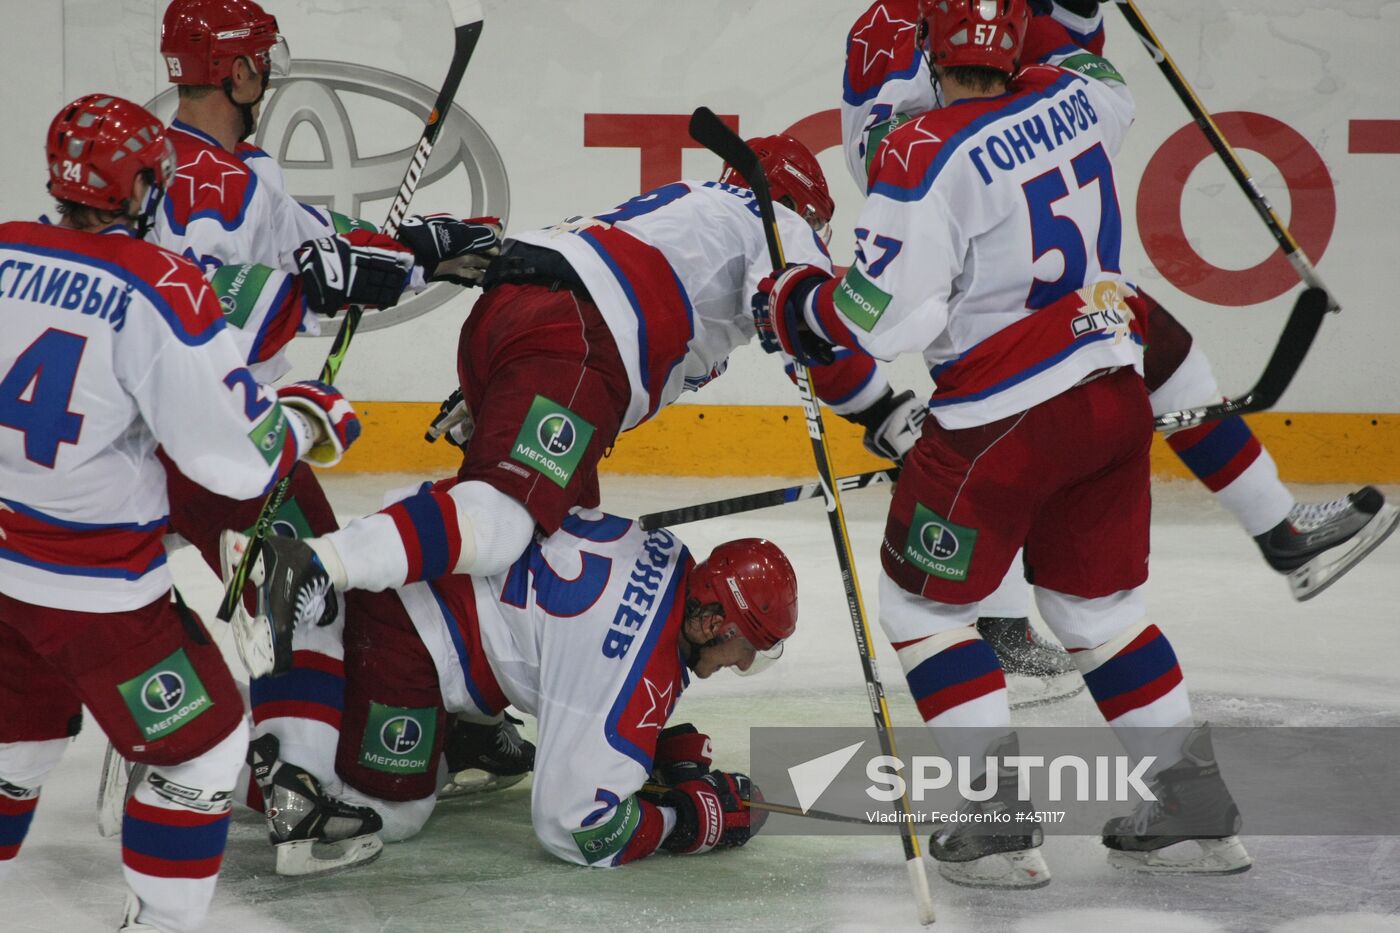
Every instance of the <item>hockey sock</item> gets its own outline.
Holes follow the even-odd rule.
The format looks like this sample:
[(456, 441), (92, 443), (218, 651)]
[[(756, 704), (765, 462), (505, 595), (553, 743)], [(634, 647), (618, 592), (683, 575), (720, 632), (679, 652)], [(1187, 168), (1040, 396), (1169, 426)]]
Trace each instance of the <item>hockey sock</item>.
[(1157, 627), (1143, 619), (1096, 648), (1069, 649), (1097, 706), (1133, 760), (1154, 759), (1146, 774), (1150, 776), (1180, 759), (1185, 730), (1190, 725), (1191, 708), (1178, 661), (1169, 641)]
[(1010, 729), (1010, 712), (1004, 674), (994, 651), (973, 627), (963, 627), (911, 641), (895, 642), (893, 646), (899, 658), (918, 709), (944, 756), (952, 761), (964, 756), (975, 761), (983, 757), (992, 742)]
[(69, 745), (69, 739), (0, 743), (0, 882), (8, 875), (30, 827), (40, 794), (40, 788)]
[[(150, 780), (141, 784), (127, 802), (122, 831), (123, 872), (129, 887), (142, 904), (140, 919), (160, 929), (195, 929), (202, 923), (212, 898), (227, 839), (230, 811), (229, 794), (234, 784), (249, 734), (243, 723), (210, 750), (181, 765), (154, 767)], [(161, 793), (161, 782), (169, 783), (171, 791)]]
[[(1241, 417), (1233, 417), (1171, 434), (1166, 441), (1191, 472), (1209, 489), (1251, 537), (1267, 531), (1282, 521), (1296, 501), (1279, 479), (1275, 463)], [(1179, 358), (1172, 356), (1175, 366), (1149, 396), (1154, 415), (1214, 403), (1221, 398), (1209, 361), (1199, 347), (1192, 344)]]
[[(322, 548), (329, 543), (344, 570), (345, 587), (379, 591), (452, 573), (491, 575), (505, 570), (528, 546), (536, 524), (525, 506), (481, 481), (469, 481), (446, 488), (425, 484), (419, 491), (370, 516), (352, 521), (344, 528), (311, 543), (326, 564)], [(326, 565), (338, 588), (342, 588), (330, 565)]]
[(5, 879), (17, 856), (31, 824), (40, 794), (39, 787), (24, 787), (0, 780), (0, 882)]
[(1276, 464), (1241, 417), (1233, 417), (1171, 434), (1167, 441), (1176, 454), (1198, 479), (1215, 494), (1218, 502), (1231, 513), (1251, 537), (1264, 533), (1283, 520), (1295, 503), (1294, 497), (1280, 481)]

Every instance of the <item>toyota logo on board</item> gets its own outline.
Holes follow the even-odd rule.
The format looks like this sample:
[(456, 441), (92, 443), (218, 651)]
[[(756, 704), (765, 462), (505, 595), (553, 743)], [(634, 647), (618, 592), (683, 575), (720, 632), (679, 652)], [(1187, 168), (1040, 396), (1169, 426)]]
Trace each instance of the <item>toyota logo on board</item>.
[[(252, 142), (275, 158), (282, 167), (288, 191), (299, 201), (379, 224), (402, 181), (437, 91), (400, 74), (353, 63), (294, 59), (289, 76), (273, 79)], [(505, 224), (509, 214), (509, 184), (501, 154), (480, 124), (463, 108), (454, 104), (443, 126), (411, 207), (415, 211), (441, 210), (460, 216), (498, 216)], [(394, 307), (365, 315), (359, 329), (372, 330), (391, 326), (431, 311), (461, 292), (456, 288), (436, 285)], [(178, 103), (173, 86), (145, 104), (158, 118), (169, 124)], [(425, 189), (439, 181), (450, 184), (451, 200)], [(341, 319), (321, 322), (322, 337), (335, 334)], [(470, 203), (460, 195), (462, 174), (470, 191)]]

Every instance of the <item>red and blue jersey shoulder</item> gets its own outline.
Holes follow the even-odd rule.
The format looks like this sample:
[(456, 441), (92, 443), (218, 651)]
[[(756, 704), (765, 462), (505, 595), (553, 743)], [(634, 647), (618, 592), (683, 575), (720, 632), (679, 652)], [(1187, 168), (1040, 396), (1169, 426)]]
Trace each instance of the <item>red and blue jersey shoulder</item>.
[(210, 137), (185, 123), (177, 121), (172, 124), (169, 136), (175, 148), (177, 159), (176, 176), (166, 196), (164, 210), (171, 227), (176, 234), (182, 234), (191, 222), (204, 218), (215, 219), (226, 231), (241, 227), (258, 183), (257, 177), (238, 153), (229, 153)]
[(625, 682), (614, 703), (606, 722), (606, 738), (611, 746), (632, 758), (649, 772), (652, 768), (657, 740), (680, 696), (689, 683), (689, 675), (680, 652), (681, 629), (685, 611), (685, 579), (695, 564), (687, 552), (678, 557), (680, 565), (661, 594), (657, 612)]
[(852, 27), (847, 37), (843, 95), (845, 102), (854, 106), (875, 98), (886, 81), (911, 78), (919, 72), (920, 54), (917, 40), (918, 0), (877, 0), (861, 16)]
[(902, 201), (916, 200), (924, 196), (954, 153), (991, 123), (1020, 113), (1046, 96), (1057, 92), (1068, 84), (1085, 80), (1069, 71), (1052, 65), (1034, 65), (1021, 70), (1009, 85), (1006, 93), (994, 97), (965, 99), (926, 113), (894, 130), (883, 140), (872, 161), (870, 192)]
[(241, 141), (235, 146), (234, 155), (240, 160), (246, 162), (252, 159), (267, 158), (272, 158), (271, 155), (259, 147), (245, 141)]
[[(135, 238), (119, 228), (110, 228), (110, 234), (93, 234), (51, 224), (19, 222), (0, 225), (0, 249), (11, 244), (30, 253), (88, 267), (92, 291), (99, 291), (100, 278), (122, 283), (124, 295), (141, 294), (182, 342), (189, 345), (203, 344), (224, 327), (220, 305), (197, 266), (186, 259), (156, 245)], [(130, 298), (116, 298), (114, 306), (101, 309), (104, 318), (124, 320), (130, 308)], [(79, 281), (76, 277), (69, 279), (70, 284)]]

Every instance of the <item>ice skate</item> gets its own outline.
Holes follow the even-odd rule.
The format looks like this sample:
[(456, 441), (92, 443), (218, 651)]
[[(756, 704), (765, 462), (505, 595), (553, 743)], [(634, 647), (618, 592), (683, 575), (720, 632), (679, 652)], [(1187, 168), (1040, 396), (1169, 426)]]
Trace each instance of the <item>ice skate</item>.
[(1166, 874), (1234, 874), (1248, 870), (1253, 862), (1237, 835), (1242, 825), (1242, 818), (1224, 782), (1215, 759), (1208, 724), (1193, 729), (1185, 742), (1185, 758), (1156, 774), (1149, 783), (1156, 800), (1142, 802), (1131, 815), (1111, 818), (1104, 827), (1102, 841), (1110, 850), (1109, 863), (1119, 869)]
[[(1003, 770), (999, 778), (996, 795), (985, 801), (967, 801), (947, 824), (933, 833), (929, 840), (929, 854), (937, 861), (939, 873), (945, 880), (962, 886), (1009, 889), (1030, 889), (1044, 887), (1050, 883), (1051, 875), (1043, 856), (1038, 850), (1043, 842), (1043, 831), (1030, 802), (1018, 800), (1018, 780), (1016, 772)], [(1002, 756), (1018, 754), (1018, 743), (1014, 736), (1001, 742), (987, 753)]]
[(977, 628), (984, 641), (991, 645), (1001, 664), (1006, 677), (1010, 707), (1016, 709), (1050, 704), (1071, 698), (1086, 689), (1083, 680), (1069, 655), (1061, 647), (1043, 639), (1026, 618), (1006, 618), (984, 617), (977, 620)]
[(373, 860), (380, 854), (383, 844), (376, 834), (383, 824), (379, 816), (372, 808), (350, 806), (326, 796), (318, 781), (305, 771), (278, 758), (279, 743), (275, 735), (266, 735), (250, 743), (248, 760), (263, 798), (269, 837), (276, 850), (276, 870), (279, 875), (296, 876), (322, 873)]
[[(319, 558), (309, 545), (296, 539), (272, 536), (264, 540), (248, 579), (257, 588), (257, 616), (250, 616), (240, 601), (231, 621), (238, 653), (252, 678), (285, 673), (291, 666), (293, 632), (297, 626), (322, 625), (334, 620), (337, 610), (337, 599), (329, 576)], [(220, 551), (222, 576), (227, 585), (247, 545), (247, 536), (231, 531), (222, 533)]]
[(444, 743), (444, 756), (449, 773), (448, 781), (438, 792), (438, 799), (458, 798), (506, 788), (520, 782), (534, 768), (535, 746), (521, 736), (517, 727), (522, 722), (504, 713), (497, 722), (485, 723), (474, 722), (458, 717), (454, 719)]
[(1316, 596), (1338, 580), (1389, 536), (1400, 521), (1400, 509), (1386, 503), (1383, 494), (1372, 486), (1366, 487), (1328, 503), (1295, 505), (1283, 522), (1254, 538), (1269, 565), (1286, 576), (1295, 600), (1304, 601)]

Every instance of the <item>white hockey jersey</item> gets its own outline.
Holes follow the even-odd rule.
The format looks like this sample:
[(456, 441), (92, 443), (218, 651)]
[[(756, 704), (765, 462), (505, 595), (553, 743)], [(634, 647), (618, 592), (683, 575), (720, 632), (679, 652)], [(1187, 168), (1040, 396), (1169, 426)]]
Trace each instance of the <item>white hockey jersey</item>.
[(533, 780), (532, 813), (536, 834), (549, 852), (569, 862), (607, 867), (652, 852), (661, 840), (661, 816), (655, 807), (634, 797), (650, 777), (657, 737), (690, 679), (679, 650), (686, 577), (693, 563), (685, 547), (668, 530), (644, 531), (632, 520), (593, 511), (575, 511), (555, 534), (533, 544), (507, 573), (488, 578), (448, 576), (397, 591), (435, 661), (447, 710), (494, 713), (509, 704), (538, 718), (539, 731)]
[(306, 240), (337, 232), (331, 218), (293, 199), (285, 190), (283, 175), (275, 160), (259, 149), (243, 142), (231, 154), (205, 133), (177, 119), (168, 130), (177, 155), (177, 169), (150, 240), (190, 259), (215, 280), (232, 335), (261, 378), (272, 382), (290, 369), (282, 349), (297, 332), (320, 333), (316, 316), (305, 309), (295, 276), (294, 250)]
[(870, 193), (857, 224), (856, 262), (840, 281), (828, 283), (810, 297), (809, 319), (839, 345), (854, 345), (886, 361), (906, 352), (922, 352), (937, 386), (929, 410), (949, 429), (983, 424), (1022, 411), (1063, 391), (1095, 369), (1141, 363), (1141, 340), (1116, 317), (1076, 320), (1072, 308), (1043, 311), (1088, 283), (1120, 277), (1121, 218), (1111, 160), (1133, 119), (1133, 104), (1119, 76), (1105, 60), (1085, 53), (1071, 59), (1075, 70), (1045, 65), (1023, 69), (1003, 96), (965, 101), (927, 113), (894, 130), (883, 141), (872, 164)]
[[(938, 106), (927, 62), (917, 43), (919, 0), (876, 0), (857, 20), (848, 33), (840, 113), (843, 144), (848, 168), (861, 191), (867, 189), (868, 161), (885, 135), (895, 126)], [(1101, 55), (1103, 48), (1102, 10), (1083, 18), (1054, 4), (1049, 16), (1033, 16), (1024, 47), (1022, 63), (1059, 63), (1059, 59), (1083, 49)]]
[[(608, 212), (517, 235), (513, 239), (560, 252), (579, 275), (613, 335), (631, 381), (632, 399), (622, 425), (624, 431), (644, 422), (686, 390), (698, 390), (726, 369), (729, 354), (755, 337), (750, 302), (759, 282), (772, 268), (753, 191), (715, 182), (679, 181), (645, 193)], [(817, 393), (838, 412), (859, 411), (878, 399), (887, 384), (870, 360), (842, 364), (847, 371), (832, 385), (816, 384)], [(812, 264), (831, 271), (831, 262), (824, 245), (805, 221), (785, 206), (774, 204), (787, 262)]]
[(168, 513), (165, 470), (154, 454), (158, 443), (188, 477), (220, 494), (242, 499), (262, 495), (298, 456), (300, 440), (271, 390), (255, 381), (223, 323), (218, 302), (196, 267), (171, 253), (135, 239), (118, 226), (102, 236), (40, 223), (17, 222), (0, 225), (0, 592), (24, 602), (70, 610), (111, 612), (142, 607), (168, 591), (171, 584), (162, 538)]

